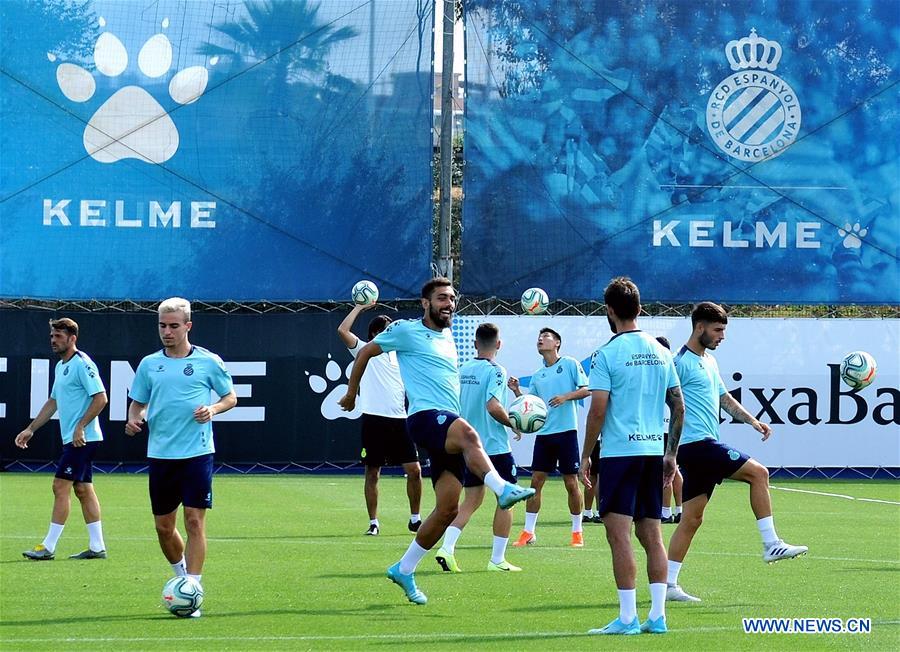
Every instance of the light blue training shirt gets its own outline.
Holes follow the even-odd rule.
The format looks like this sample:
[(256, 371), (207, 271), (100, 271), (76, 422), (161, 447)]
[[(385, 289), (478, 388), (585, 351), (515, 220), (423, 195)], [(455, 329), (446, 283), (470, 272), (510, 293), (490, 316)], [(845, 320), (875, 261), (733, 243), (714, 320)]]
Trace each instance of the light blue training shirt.
[(428, 328), (421, 319), (396, 320), (372, 340), (384, 351), (396, 351), (401, 375), (409, 402), (408, 415), (427, 410), (444, 410), (459, 415), (461, 411), (459, 396), (460, 389), (457, 348), (451, 331), (448, 327), (438, 332)]
[(199, 406), (211, 404), (211, 390), (222, 397), (233, 390), (232, 379), (220, 357), (204, 348), (193, 346), (189, 354), (182, 358), (170, 358), (161, 350), (145, 357), (138, 366), (130, 392), (131, 399), (148, 405), (146, 419), (149, 425), (148, 457), (159, 459), (185, 459), (215, 452), (212, 421), (202, 424), (194, 420), (194, 412)]
[(600, 457), (648, 456), (663, 455), (664, 437), (668, 425), (665, 421), (665, 396), (668, 389), (680, 384), (670, 352), (649, 335), (641, 331), (628, 331), (616, 335), (607, 343), (596, 350), (592, 357), (589, 390), (607, 390), (610, 395), (605, 419), (601, 434)]

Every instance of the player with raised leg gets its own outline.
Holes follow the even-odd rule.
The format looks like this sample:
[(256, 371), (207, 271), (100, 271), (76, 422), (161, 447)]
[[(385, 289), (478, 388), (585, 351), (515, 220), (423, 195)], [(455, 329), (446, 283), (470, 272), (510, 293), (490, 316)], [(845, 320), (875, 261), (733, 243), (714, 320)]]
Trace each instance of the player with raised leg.
[[(592, 355), (589, 385), (592, 395), (581, 462), (582, 481), (590, 486), (591, 451), (602, 431), (599, 477), (599, 508), (612, 554), (613, 570), (619, 598), (619, 616), (603, 628), (589, 630), (590, 634), (617, 634), (664, 633), (668, 631), (665, 615), (666, 583), (666, 552), (662, 540), (660, 522), (662, 487), (671, 482), (675, 469), (675, 455), (681, 434), (684, 412), (679, 383), (671, 356), (653, 337), (639, 330), (636, 320), (641, 308), (638, 288), (629, 278), (620, 277), (612, 280), (604, 292), (608, 318), (615, 336)], [(636, 565), (631, 540), (632, 522), (639, 541), (646, 552), (651, 604), (649, 616), (644, 623), (639, 623), (636, 605)], [(669, 405), (671, 415), (668, 448), (663, 451), (664, 405)]]
[(704, 512), (716, 485), (729, 478), (750, 484), (750, 502), (763, 543), (763, 561), (770, 563), (807, 554), (808, 547), (788, 544), (779, 538), (774, 526), (766, 467), (743, 453), (719, 441), (719, 415), (721, 409), (737, 421), (751, 425), (766, 441), (772, 433), (770, 426), (759, 421), (744, 409), (728, 392), (721, 378), (716, 360), (708, 351), (716, 349), (725, 338), (728, 319), (723, 307), (711, 302), (701, 302), (695, 307), (691, 316), (693, 330), (690, 338), (675, 357), (675, 365), (683, 388), (686, 410), (683, 435), (677, 459), (684, 477), (682, 519), (669, 542), (667, 599), (671, 601), (697, 602), (701, 599), (685, 593), (678, 583), (679, 574), (693, 538), (702, 522)]
[[(483, 323), (476, 328), (475, 339), (477, 357), (465, 363), (460, 369), (461, 391), (461, 414), (479, 434), (484, 448), (497, 472), (507, 481), (516, 483), (516, 468), (505, 426), (515, 430), (506, 412), (507, 374), (506, 369), (494, 361), (502, 345), (498, 327), (491, 323)], [(482, 503), (485, 491), (483, 480), (466, 469), (464, 481), (465, 495), (457, 516), (445, 532), (443, 542), (435, 557), (442, 570), (449, 572), (462, 572), (455, 557), (455, 546), (465, 526)], [(518, 567), (506, 561), (505, 556), (512, 523), (512, 511), (497, 506), (494, 514), (492, 555), (487, 567), (487, 571), (522, 571)], [(521, 432), (515, 431), (516, 440), (521, 439)]]
[[(406, 475), (407, 495), (410, 508), (409, 530), (415, 532), (420, 527), (421, 473), (417, 450), (406, 428), (405, 394), (396, 354), (392, 352), (373, 358), (367, 371), (362, 377), (360, 390), (362, 461), (365, 466), (364, 494), (370, 524), (365, 535), (378, 536), (380, 528), (378, 517), (378, 482), (382, 466), (400, 463)], [(366, 343), (350, 331), (361, 312), (374, 307), (375, 303), (355, 305), (338, 327), (338, 334), (354, 358)], [(377, 315), (370, 320), (368, 327), (369, 342), (393, 321), (386, 315)]]
[(76, 348), (80, 326), (70, 318), (50, 320), (50, 346), (60, 359), (56, 366), (51, 394), (32, 423), (16, 436), (15, 445), (24, 450), (36, 430), (43, 426), (58, 410), (63, 449), (53, 483), (54, 503), (49, 530), (42, 543), (22, 553), (26, 558), (34, 560), (53, 560), (56, 546), (70, 512), (70, 496), (73, 489), (80, 503), (89, 536), (89, 548), (79, 553), (71, 555), (69, 559), (103, 559), (107, 557), (102, 530), (100, 507), (92, 482), (93, 460), (103, 439), (97, 418), (109, 401), (96, 366), (88, 355)]
[(506, 509), (531, 496), (534, 492), (503, 480), (491, 463), (474, 428), (460, 416), (458, 356), (450, 326), (456, 306), (456, 294), (448, 278), (438, 277), (427, 282), (422, 288), (421, 303), (424, 313), (422, 320), (397, 320), (359, 351), (349, 380), (346, 395), (338, 402), (345, 411), (354, 409), (361, 378), (370, 359), (386, 351), (396, 351), (409, 402), (408, 427), (417, 446), (426, 450), (431, 461), (432, 479), (436, 500), (435, 508), (422, 524), (402, 558), (388, 569), (386, 576), (402, 588), (408, 600), (416, 604), (425, 604), (428, 598), (416, 586), (414, 572), (420, 561), (438, 541), (457, 515), (465, 468), (482, 479), (485, 485), (495, 493), (500, 507)]
[[(131, 399), (125, 431), (131, 437), (142, 431), (145, 415), (149, 430), (147, 454), (149, 459), (149, 492), (158, 540), (163, 553), (176, 575), (186, 575), (200, 584), (207, 548), (205, 524), (206, 511), (212, 508), (212, 484), (214, 448), (212, 418), (234, 407), (237, 401), (230, 375), (220, 357), (206, 349), (190, 344), (188, 337), (192, 327), (190, 302), (174, 296), (158, 306), (158, 331), (164, 349), (143, 358), (136, 371), (130, 392)], [(186, 544), (176, 526), (178, 505), (183, 505), (183, 515), (187, 538)], [(211, 390), (221, 397), (210, 405)]]

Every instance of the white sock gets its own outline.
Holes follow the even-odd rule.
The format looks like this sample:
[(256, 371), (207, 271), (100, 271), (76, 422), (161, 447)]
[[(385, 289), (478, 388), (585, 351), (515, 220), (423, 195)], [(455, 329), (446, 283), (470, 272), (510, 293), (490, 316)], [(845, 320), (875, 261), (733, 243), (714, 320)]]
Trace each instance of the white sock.
[(187, 576), (186, 567), (186, 562), (183, 557), (179, 562), (171, 564), (172, 569), (176, 576)]
[(419, 513), (415, 513), (410, 515), (410, 522), (414, 523), (413, 524), (417, 523), (421, 521), (421, 518)]
[(505, 554), (508, 542), (508, 537), (501, 537), (494, 535), (493, 540), (491, 562), (495, 564), (501, 563), (505, 558)]
[(492, 490), (497, 496), (501, 495), (506, 486), (507, 482), (502, 478), (496, 470), (490, 470), (485, 476), (483, 481), (485, 486)]
[(757, 525), (763, 542), (767, 547), (779, 540), (775, 529), (773, 517), (769, 516), (757, 520)]
[(186, 574), (186, 576), (194, 580), (199, 584), (202, 586), (201, 579), (202, 575), (200, 574)]
[(592, 517), (592, 513), (591, 510), (584, 510), (582, 515), (583, 519), (587, 519)]
[(374, 525), (378, 527), (380, 527), (379, 519), (375, 518), (374, 519), (370, 519), (370, 525)]
[(406, 552), (401, 559), (399, 569), (400, 573), (409, 575), (414, 572), (418, 564), (427, 553), (428, 550), (420, 546), (414, 539), (409, 546)]
[(572, 526), (572, 533), (583, 532), (582, 521), (582, 514), (571, 514)]
[(87, 527), (89, 535), (89, 548), (95, 552), (105, 551), (105, 545), (103, 537), (101, 521), (99, 520), (93, 523), (88, 523)]
[(637, 616), (636, 603), (636, 589), (624, 590), (618, 589), (618, 594), (620, 606), (619, 619), (623, 624), (629, 624), (633, 622)]
[(667, 587), (666, 583), (652, 583), (649, 585), (651, 597), (651, 607), (648, 618), (651, 620), (655, 620), (665, 615), (665, 604)]
[(682, 505), (676, 505), (674, 509), (674, 513), (675, 515), (679, 515), (683, 513)]
[(52, 553), (54, 553), (56, 546), (64, 528), (64, 524), (59, 524), (51, 522), (46, 536), (42, 543), (45, 548)]
[(675, 585), (678, 583), (678, 578), (683, 562), (679, 562), (670, 560), (668, 562), (668, 573), (667, 580), (668, 584)]
[(525, 516), (525, 520), (524, 531), (533, 534), (535, 530), (538, 516), (538, 512), (526, 512)]
[(445, 532), (442, 547), (452, 553), (455, 553), (455, 546), (462, 532), (461, 528), (450, 525)]
[(663, 507), (661, 513), (662, 518), (668, 518), (672, 516), (672, 509), (669, 507)]

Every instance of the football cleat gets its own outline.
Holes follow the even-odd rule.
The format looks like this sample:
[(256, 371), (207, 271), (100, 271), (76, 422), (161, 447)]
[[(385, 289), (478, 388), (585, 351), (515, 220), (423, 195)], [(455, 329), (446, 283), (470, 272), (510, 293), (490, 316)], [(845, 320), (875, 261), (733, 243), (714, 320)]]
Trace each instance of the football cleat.
[(686, 593), (678, 584), (667, 584), (666, 600), (676, 602), (701, 602), (701, 599)]
[(531, 497), (537, 492), (532, 488), (524, 488), (512, 483), (507, 482), (503, 492), (497, 497), (498, 505), (503, 509), (509, 509), (515, 504)]
[(790, 559), (807, 554), (808, 550), (808, 546), (798, 546), (785, 543), (780, 539), (769, 545), (764, 545), (763, 561), (767, 563), (771, 564), (784, 559)]
[(512, 545), (514, 547), (521, 547), (527, 545), (534, 545), (536, 542), (536, 536), (532, 533), (526, 532), (528, 531), (523, 531), (518, 538)]
[(409, 531), (414, 533), (418, 531), (422, 523), (422, 521), (421, 520), (414, 522), (411, 519), (408, 523), (408, 529)]
[(393, 582), (403, 589), (408, 600), (414, 604), (423, 605), (427, 603), (427, 596), (416, 587), (413, 573), (407, 574), (402, 574), (399, 569), (401, 564), (398, 562), (387, 569), (387, 577)]
[(572, 532), (571, 543), (571, 547), (579, 548), (584, 547), (583, 532)]
[(21, 554), (25, 557), (32, 560), (54, 560), (54, 553), (48, 549), (42, 544), (38, 544), (33, 549), (25, 551)]
[(635, 635), (641, 633), (641, 626), (636, 616), (630, 624), (623, 623), (617, 618), (604, 627), (597, 629), (592, 629), (588, 631), (588, 635)]
[(672, 524), (676, 523), (674, 515), (669, 515), (671, 516), (661, 518), (661, 524)]
[(95, 551), (88, 549), (80, 553), (74, 554), (68, 557), (71, 559), (107, 559), (107, 554), (105, 550), (99, 551)]
[(667, 633), (668, 631), (666, 623), (665, 616), (663, 615), (654, 620), (647, 619), (645, 622), (640, 625), (640, 630), (642, 633), (661, 634)]
[(444, 572), (451, 572), (458, 573), (462, 572), (455, 558), (454, 554), (443, 547), (441, 547), (438, 551), (435, 556), (436, 561)]
[(521, 568), (511, 564), (508, 561), (504, 560), (496, 564), (489, 561), (487, 568), (488, 571), (513, 572), (518, 572), (522, 570)]
[(367, 531), (366, 530), (365, 535), (372, 536), (377, 536), (379, 533), (379, 527), (377, 524), (371, 523)]

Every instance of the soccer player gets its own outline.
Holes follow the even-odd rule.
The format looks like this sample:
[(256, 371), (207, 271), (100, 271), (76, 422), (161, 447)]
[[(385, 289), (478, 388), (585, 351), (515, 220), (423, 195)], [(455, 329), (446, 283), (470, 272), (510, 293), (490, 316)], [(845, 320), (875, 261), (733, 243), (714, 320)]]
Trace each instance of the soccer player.
[[(537, 350), (544, 360), (543, 366), (533, 374), (531, 381), (531, 392), (544, 400), (548, 407), (548, 413), (545, 425), (536, 433), (533, 453), (531, 486), (536, 494), (526, 502), (525, 528), (513, 546), (518, 547), (535, 544), (536, 523), (541, 506), (542, 490), (549, 474), (559, 468), (568, 494), (568, 504), (572, 524), (571, 547), (583, 547), (582, 512), (583, 505), (581, 491), (578, 485), (579, 456), (578, 452), (576, 400), (589, 397), (588, 380), (579, 362), (570, 356), (560, 356), (561, 335), (551, 328), (541, 328), (537, 342)], [(518, 378), (512, 377), (509, 381), (509, 387), (517, 396), (521, 396)]]
[(422, 320), (397, 320), (359, 351), (348, 384), (347, 392), (338, 403), (346, 412), (354, 409), (361, 378), (370, 359), (386, 351), (396, 351), (404, 384), (410, 404), (407, 425), (416, 444), (426, 450), (431, 461), (432, 479), (436, 500), (435, 508), (422, 524), (402, 558), (387, 570), (387, 576), (404, 590), (407, 599), (415, 604), (425, 604), (428, 598), (416, 586), (414, 572), (419, 562), (438, 541), (457, 515), (465, 467), (478, 476), (497, 495), (498, 503), (504, 510), (535, 493), (503, 480), (492, 465), (481, 444), (478, 434), (466, 420), (460, 417), (458, 355), (450, 326), (456, 306), (456, 294), (449, 279), (437, 276), (422, 287), (421, 301), (424, 313)]
[[(212, 482), (214, 448), (212, 418), (234, 407), (237, 401), (230, 375), (220, 357), (204, 348), (192, 345), (188, 338), (192, 327), (190, 302), (174, 296), (158, 306), (158, 330), (164, 349), (143, 358), (138, 367), (130, 391), (131, 400), (125, 430), (131, 437), (142, 431), (145, 413), (149, 431), (148, 444), (150, 500), (160, 547), (176, 575), (186, 575), (200, 583), (207, 549), (205, 526), (206, 510), (212, 508)], [(183, 518), (187, 536), (186, 545), (176, 526), (177, 508), (183, 504)], [(209, 405), (212, 390), (221, 398)]]
[[(667, 629), (665, 614), (666, 586), (666, 553), (662, 540), (660, 523), (662, 486), (671, 482), (675, 469), (675, 455), (681, 434), (684, 415), (684, 405), (672, 357), (654, 338), (639, 330), (636, 320), (641, 308), (639, 290), (629, 278), (617, 277), (605, 288), (604, 299), (611, 328), (616, 335), (593, 353), (590, 374), (591, 399), (581, 463), (582, 480), (588, 485), (591, 468), (590, 453), (602, 431), (599, 477), (599, 507), (612, 553), (613, 570), (619, 596), (619, 616), (603, 628), (590, 630), (589, 634), (614, 634), (665, 633)], [(636, 565), (631, 542), (631, 524), (646, 554), (652, 607), (646, 622), (639, 623), (636, 607)], [(668, 447), (663, 451), (664, 404), (669, 405), (671, 416)]]
[[(405, 394), (395, 351), (373, 358), (361, 381), (360, 389), (362, 461), (365, 466), (364, 494), (370, 523), (366, 535), (375, 536), (379, 534), (380, 524), (377, 517), (379, 476), (382, 466), (401, 464), (407, 479), (407, 493), (410, 509), (409, 530), (415, 532), (420, 525), (421, 471), (416, 448), (406, 428)], [(360, 313), (371, 308), (376, 304), (361, 305), (357, 304), (339, 325), (338, 334), (354, 358), (366, 343), (350, 331)], [(370, 320), (368, 327), (369, 342), (392, 322), (391, 317), (379, 315)]]
[(693, 538), (702, 522), (703, 514), (716, 485), (729, 478), (750, 484), (750, 502), (763, 543), (763, 561), (770, 563), (808, 553), (808, 547), (788, 544), (779, 538), (774, 526), (766, 467), (719, 440), (719, 417), (721, 409), (738, 422), (750, 424), (766, 441), (772, 433), (769, 425), (760, 422), (744, 409), (728, 392), (721, 378), (716, 360), (708, 351), (716, 349), (725, 338), (727, 315), (722, 307), (712, 302), (703, 302), (696, 305), (691, 316), (693, 330), (690, 338), (675, 357), (675, 363), (684, 393), (686, 412), (683, 435), (678, 453), (678, 461), (684, 477), (683, 495), (684, 499), (682, 520), (670, 539), (668, 553), (668, 599), (674, 601), (697, 602), (701, 600), (683, 591), (678, 583), (679, 574)]
[(87, 354), (77, 348), (79, 325), (69, 317), (50, 321), (50, 347), (60, 359), (55, 368), (55, 376), (50, 396), (32, 422), (15, 437), (15, 445), (25, 450), (35, 431), (42, 426), (58, 411), (63, 448), (53, 483), (54, 503), (49, 530), (42, 543), (22, 553), (25, 557), (34, 560), (52, 560), (70, 510), (70, 496), (72, 488), (80, 502), (89, 537), (88, 550), (72, 555), (69, 559), (105, 559), (107, 555), (102, 530), (100, 505), (92, 483), (92, 462), (103, 439), (97, 418), (108, 402), (106, 393), (95, 364)]
[[(516, 483), (516, 467), (505, 426), (513, 429), (517, 440), (521, 438), (521, 433), (516, 431), (506, 412), (507, 370), (494, 360), (502, 345), (498, 326), (492, 323), (483, 323), (476, 328), (475, 341), (477, 357), (465, 363), (460, 369), (461, 395), (461, 415), (478, 433), (492, 464), (502, 478), (512, 483)], [(481, 478), (467, 470), (464, 478), (465, 496), (457, 516), (445, 532), (443, 542), (435, 558), (443, 571), (462, 572), (455, 558), (455, 547), (464, 527), (481, 504), (484, 496), (484, 484)], [(516, 572), (522, 569), (506, 561), (505, 556), (512, 523), (512, 512), (497, 505), (493, 521), (493, 542), (491, 558), (487, 566), (488, 571)]]
[[(661, 523), (666, 524), (676, 524), (680, 522), (682, 511), (682, 495), (683, 477), (677, 466), (672, 485), (666, 485), (663, 489)], [(671, 346), (669, 340), (664, 336), (659, 336), (655, 339), (668, 350), (671, 351)], [(674, 496), (675, 504), (674, 513), (671, 505), (673, 496)], [(666, 431), (664, 438), (664, 443), (667, 442), (668, 434)], [(667, 415), (666, 422), (668, 424), (669, 419)]]

